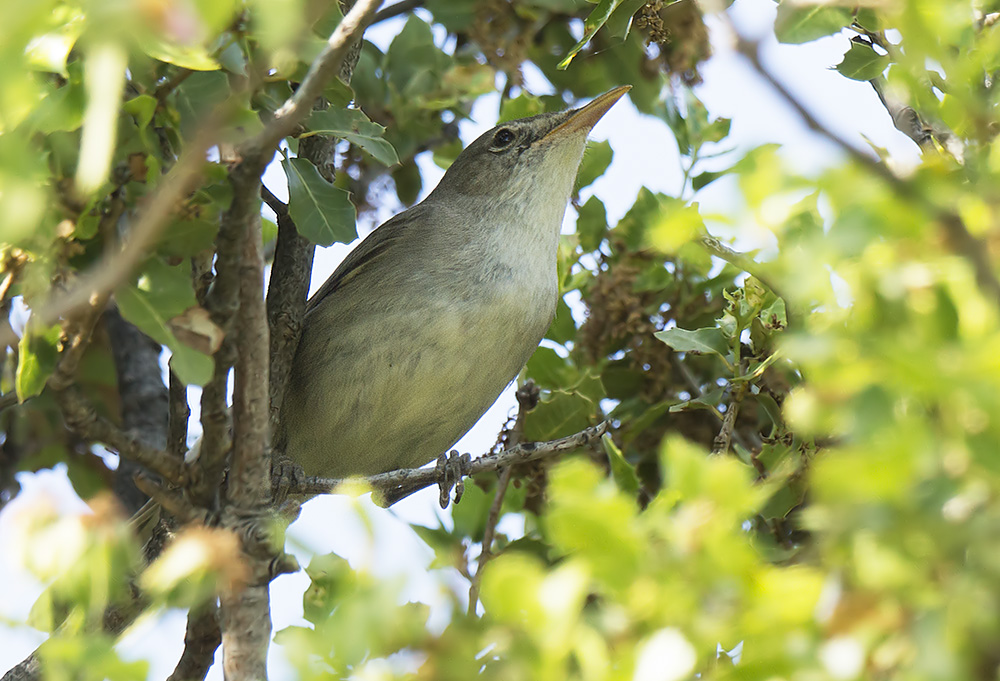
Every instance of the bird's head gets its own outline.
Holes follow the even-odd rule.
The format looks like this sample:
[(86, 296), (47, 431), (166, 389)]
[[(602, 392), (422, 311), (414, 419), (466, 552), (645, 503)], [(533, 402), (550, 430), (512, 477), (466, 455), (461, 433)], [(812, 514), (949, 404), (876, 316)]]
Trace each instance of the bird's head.
[(547, 113), (503, 123), (484, 133), (467, 147), (454, 161), (434, 192), (439, 196), (454, 193), (477, 197), (489, 202), (502, 203), (510, 199), (527, 198), (531, 192), (543, 192), (560, 201), (564, 207), (569, 197), (590, 130), (631, 87), (620, 86), (601, 95), (583, 107), (556, 113)]

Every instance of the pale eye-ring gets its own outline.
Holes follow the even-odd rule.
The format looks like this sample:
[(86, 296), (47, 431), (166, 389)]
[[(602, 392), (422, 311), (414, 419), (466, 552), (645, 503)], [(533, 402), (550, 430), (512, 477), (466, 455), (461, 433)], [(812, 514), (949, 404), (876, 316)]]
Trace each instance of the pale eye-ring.
[(495, 133), (492, 142), (491, 147), (495, 149), (503, 149), (510, 145), (516, 137), (513, 131), (507, 128), (502, 128)]

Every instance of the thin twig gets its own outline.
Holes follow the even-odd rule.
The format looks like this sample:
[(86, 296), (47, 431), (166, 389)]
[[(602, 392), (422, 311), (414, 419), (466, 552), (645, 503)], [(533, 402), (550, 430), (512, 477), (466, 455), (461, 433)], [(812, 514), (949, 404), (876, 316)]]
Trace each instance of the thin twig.
[(371, 22), (372, 25), (395, 17), (421, 7), (425, 4), (425, 0), (402, 0), (386, 7), (376, 13)]
[[(492, 548), (495, 533), (499, 520), (504, 498), (510, 482), (514, 468), (513, 466), (507, 466), (501, 469), (495, 492), (486, 523), (475, 575), (470, 580), (468, 614), (473, 617), (476, 613), (482, 576), (486, 565), (493, 555)], [(514, 425), (508, 432), (504, 449), (509, 449), (520, 444), (523, 434), (524, 423), (527, 413), (537, 405), (539, 397), (539, 388), (530, 380), (517, 390), (519, 409)]]
[(868, 154), (858, 149), (820, 123), (788, 89), (784, 87), (762, 63), (759, 56), (759, 45), (740, 36), (735, 30), (738, 51), (748, 59), (757, 71), (787, 103), (796, 110), (811, 130), (832, 142), (843, 150), (855, 161), (884, 181), (901, 199), (917, 202), (929, 210), (940, 223), (955, 252), (967, 260), (972, 267), (980, 290), (1000, 310), (1000, 281), (989, 260), (988, 250), (982, 242), (970, 233), (962, 220), (954, 211), (938, 207), (927, 194), (919, 190), (913, 183), (905, 182), (894, 174), (887, 166)]
[[(181, 523), (195, 523), (205, 525), (209, 524), (209, 515), (207, 511), (194, 505), (180, 492), (174, 489), (169, 489), (142, 475), (138, 475), (134, 477), (135, 486), (149, 496), (151, 500)], [(133, 517), (133, 521), (138, 520), (140, 516), (145, 514), (147, 507), (143, 507), (140, 512)]]
[[(528, 462), (572, 451), (598, 441), (608, 429), (610, 423), (606, 421), (570, 436), (551, 441), (538, 443), (523, 443), (510, 449), (473, 459), (469, 464), (467, 474), (471, 476), (482, 472), (498, 470), (506, 466)], [(388, 493), (401, 489), (419, 490), (438, 483), (435, 468), (413, 468), (392, 471), (363, 478), (341, 479), (306, 477), (289, 489), (290, 494), (311, 496), (332, 493), (345, 482), (357, 482), (372, 488), (375, 492)]]
[(162, 451), (151, 448), (131, 437), (107, 419), (99, 415), (76, 386), (72, 385), (65, 389), (55, 392), (56, 400), (62, 411), (67, 425), (74, 431), (86, 439), (103, 443), (123, 457), (135, 462), (175, 484), (182, 482), (184, 475), (183, 462)]
[(741, 403), (744, 397), (748, 387), (748, 382), (741, 382), (734, 389), (719, 432), (713, 442), (713, 449), (712, 453), (716, 455), (728, 453), (733, 438), (735, 425)]
[[(69, 291), (54, 294), (32, 308), (32, 315), (38, 328), (43, 328), (87, 305), (97, 297), (105, 295), (124, 281), (147, 255), (149, 249), (187, 194), (196, 186), (205, 163), (207, 151), (215, 139), (220, 128), (221, 113), (212, 115), (168, 173), (164, 176), (134, 223), (122, 248), (113, 254), (103, 256), (100, 261), (80, 277)], [(16, 342), (16, 337), (2, 337), (0, 347)]]
[(342, 63), (357, 39), (372, 20), (381, 0), (359, 0), (338, 25), (327, 41), (327, 45), (318, 57), (314, 60), (294, 95), (275, 112), (275, 116), (257, 136), (240, 147), (245, 158), (259, 155), (266, 151), (272, 151), (281, 139), (291, 134), (295, 129), (311, 112), (314, 103), (332, 77), (336, 75)]

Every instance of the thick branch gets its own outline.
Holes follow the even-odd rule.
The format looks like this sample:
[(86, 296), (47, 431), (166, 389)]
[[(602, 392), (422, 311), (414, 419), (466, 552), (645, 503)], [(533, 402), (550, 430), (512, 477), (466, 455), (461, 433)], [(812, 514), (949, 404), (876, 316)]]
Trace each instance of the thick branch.
[(167, 681), (198, 681), (204, 679), (213, 662), (215, 651), (221, 643), (221, 635), (218, 619), (218, 608), (213, 602), (200, 609), (189, 611), (185, 636), (185, 647), (181, 657)]
[[(116, 309), (109, 309), (103, 315), (104, 325), (108, 335), (115, 364), (119, 394), (122, 427), (127, 435), (179, 465), (184, 455), (167, 452), (168, 399), (159, 364), (162, 347), (121, 316)], [(133, 477), (140, 470), (137, 464), (124, 455), (115, 472), (114, 489), (116, 495), (130, 513), (136, 512), (147, 500), (134, 486)]]
[(243, 261), (240, 271), (240, 313), (235, 330), (239, 341), (239, 352), (236, 367), (234, 390), (234, 443), (228, 490), (229, 499), (242, 507), (255, 508), (269, 499), (271, 487), (268, 441), (269, 406), (268, 401), (268, 369), (269, 335), (263, 295), (263, 266), (261, 226), (259, 213), (249, 226), (243, 249)]
[(315, 247), (309, 240), (302, 237), (288, 214), (287, 206), (279, 201), (263, 186), (264, 199), (277, 215), (278, 233), (277, 242), (267, 295), (267, 315), (270, 332), (270, 411), (269, 420), (272, 433), (276, 432), (278, 416), (285, 387), (300, 336), (312, 270), (313, 255)]

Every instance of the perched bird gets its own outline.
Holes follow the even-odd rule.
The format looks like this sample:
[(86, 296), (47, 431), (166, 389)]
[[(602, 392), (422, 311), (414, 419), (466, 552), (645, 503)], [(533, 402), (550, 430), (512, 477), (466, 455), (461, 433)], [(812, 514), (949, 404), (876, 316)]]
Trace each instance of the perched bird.
[(631, 88), (622, 86), (603, 94), (582, 108), (506, 122), (478, 137), (457, 158), (427, 199), (387, 221), (361, 241), (310, 300), (281, 408), (276, 446), (308, 475), (339, 478), (423, 465), (447, 450), (478, 420), (527, 362), (552, 321), (558, 300), (557, 247), (563, 218), (591, 127)]

